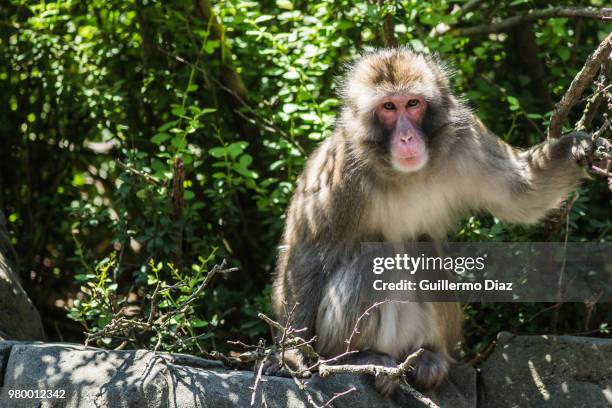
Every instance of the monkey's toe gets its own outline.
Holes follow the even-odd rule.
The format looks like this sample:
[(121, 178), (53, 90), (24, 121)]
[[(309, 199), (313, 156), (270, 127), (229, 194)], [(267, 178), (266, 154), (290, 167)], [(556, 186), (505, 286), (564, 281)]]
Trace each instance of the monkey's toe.
[(414, 364), (414, 368), (408, 375), (408, 380), (418, 388), (426, 390), (438, 387), (447, 375), (449, 366), (446, 358), (441, 353), (425, 350), (424, 351)]

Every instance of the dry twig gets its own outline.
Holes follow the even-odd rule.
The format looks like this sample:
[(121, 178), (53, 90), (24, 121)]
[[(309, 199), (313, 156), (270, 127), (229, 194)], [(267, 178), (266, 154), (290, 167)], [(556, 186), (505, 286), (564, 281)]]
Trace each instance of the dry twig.
[(562, 98), (551, 118), (548, 133), (548, 138), (557, 138), (561, 135), (563, 123), (567, 117), (571, 109), (578, 101), (585, 89), (605, 60), (609, 58), (612, 48), (612, 33), (605, 38), (597, 48), (594, 53), (589, 56), (582, 69), (577, 73), (570, 86)]
[(333, 365), (321, 364), (319, 367), (319, 375), (322, 377), (326, 377), (334, 374), (343, 373), (359, 374), (384, 375), (394, 379), (400, 378), (412, 369), (412, 365), (420, 356), (424, 351), (422, 348), (409, 355), (401, 364), (396, 367), (389, 367), (371, 364), (357, 365), (345, 364), (347, 365)]
[(533, 10), (525, 14), (510, 17), (497, 22), (470, 27), (462, 28), (455, 28), (449, 31), (452, 35), (463, 36), (473, 36), (501, 32), (509, 30), (509, 29), (522, 24), (538, 20), (559, 17), (578, 17), (598, 19), (604, 19), (606, 16), (606, 9), (569, 7), (553, 7), (544, 9)]

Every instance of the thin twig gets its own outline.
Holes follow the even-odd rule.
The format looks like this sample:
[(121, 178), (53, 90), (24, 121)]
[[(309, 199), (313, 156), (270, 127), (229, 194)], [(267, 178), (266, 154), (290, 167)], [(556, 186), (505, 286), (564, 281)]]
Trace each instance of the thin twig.
[(268, 317), (268, 316), (263, 313), (258, 313), (258, 318), (262, 319), (263, 320), (269, 325), (272, 327), (282, 331), (286, 328), (281, 324)]
[(606, 15), (604, 9), (599, 9), (591, 7), (584, 8), (572, 7), (553, 7), (545, 9), (533, 10), (525, 14), (513, 16), (497, 22), (470, 27), (462, 28), (457, 28), (451, 29), (449, 33), (456, 36), (473, 36), (507, 31), (516, 26), (524, 23), (531, 22), (542, 19), (546, 19), (560, 17), (578, 17), (598, 19), (603, 19)]
[(610, 71), (612, 67), (612, 60), (608, 58), (601, 66), (598, 87), (601, 88), (588, 98), (582, 116), (578, 122), (576, 123), (575, 130), (580, 131), (585, 131), (591, 124), (600, 106), (606, 92), (612, 88), (612, 84), (606, 85), (606, 80), (610, 75)]
[(404, 387), (410, 395), (424, 405), (429, 408), (440, 408), (440, 406), (434, 402), (428, 397), (424, 395), (413, 387), (408, 384), (405, 381), (404, 386)]
[(376, 302), (366, 309), (357, 319), (355, 323), (352, 331), (348, 339), (344, 340), (347, 343), (346, 352), (350, 352), (351, 350), (352, 341), (355, 335), (360, 333), (358, 330), (361, 320), (367, 316), (369, 316), (371, 311), (376, 308), (382, 305), (391, 302), (388, 300)]
[(118, 160), (116, 160), (117, 165), (125, 170), (130, 173), (136, 176), (141, 178), (150, 183), (160, 187), (163, 187), (167, 184), (145, 172), (137, 170)]
[[(571, 210), (579, 197), (578, 192), (575, 195), (567, 205), (565, 209), (565, 216), (566, 220), (565, 227), (565, 233), (563, 249), (563, 258), (561, 266), (558, 280), (557, 284), (556, 303), (560, 304), (563, 290), (567, 259), (567, 246), (569, 238), (569, 234), (570, 230), (569, 225), (570, 214)], [(559, 316), (560, 308), (554, 308), (553, 314), (551, 322), (551, 326), (554, 333), (556, 333), (558, 320)]]
[(592, 172), (607, 178), (612, 178), (612, 173), (596, 166), (592, 165), (591, 165), (590, 169)]
[(158, 310), (158, 299), (161, 286), (161, 281), (159, 281), (156, 285), (155, 289), (151, 297), (151, 303), (149, 316), (147, 322), (150, 326), (153, 322)]
[(350, 388), (344, 391), (336, 393), (323, 405), (319, 406), (315, 404), (309, 393), (308, 398), (309, 396), (309, 402), (316, 408), (324, 408), (333, 406), (331, 405), (333, 401), (354, 391), (356, 391), (356, 387), (350, 387)]
[(452, 13), (452, 15), (457, 17), (457, 21), (463, 18), (466, 14), (475, 9), (481, 4), (485, 0), (469, 0), (469, 1)]
[(258, 369), (254, 384), (252, 388), (252, 394), (250, 404), (252, 406), (256, 405), (255, 404), (256, 395), (257, 389), (262, 377), (263, 369), (265, 363), (268, 357), (269, 356), (265, 356), (261, 362)]
[(548, 138), (557, 138), (561, 135), (563, 123), (567, 117), (571, 109), (576, 103), (582, 95), (585, 89), (603, 62), (610, 57), (610, 53), (612, 49), (612, 32), (604, 39), (593, 53), (587, 59), (582, 69), (577, 73), (570, 86), (562, 98), (551, 118), (548, 133)]

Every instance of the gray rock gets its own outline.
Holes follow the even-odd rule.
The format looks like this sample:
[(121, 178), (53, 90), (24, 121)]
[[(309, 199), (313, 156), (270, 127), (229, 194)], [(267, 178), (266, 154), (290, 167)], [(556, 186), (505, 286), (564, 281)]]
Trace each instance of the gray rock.
[[(13, 342), (0, 342), (0, 407), (144, 407), (188, 408), (193, 407), (250, 407), (254, 372), (224, 369), (219, 362), (181, 354), (154, 353), (147, 351), (107, 351), (78, 345)], [(608, 407), (612, 405), (612, 339), (599, 339), (564, 336), (521, 336), (501, 335), (496, 349), (480, 368), (478, 386), (475, 369), (465, 365), (452, 367), (450, 376), (430, 397), (442, 407), (460, 408), (465, 407)], [(356, 390), (333, 401), (333, 407), (423, 407), (403, 389), (393, 400), (383, 398), (372, 388), (373, 379), (368, 376), (339, 375), (324, 379), (315, 376), (308, 380), (307, 390), (302, 390), (289, 378), (263, 377), (256, 395), (256, 406), (309, 408), (308, 395), (317, 404), (322, 405), (336, 394), (354, 386)], [(37, 399), (9, 399), (9, 390), (30, 390), (62, 392), (65, 398)]]
[(44, 335), (40, 315), (31, 302), (21, 285), (17, 273), (17, 262), (15, 253), (10, 243), (10, 239), (6, 227), (6, 220), (0, 211), (0, 339), (29, 340), (44, 340)]
[[(0, 391), (0, 407), (29, 407), (33, 406), (73, 408), (80, 407), (170, 407), (174, 408), (207, 407), (248, 407), (250, 403), (255, 376), (252, 372), (230, 370), (220, 367), (218, 362), (182, 355), (172, 355), (142, 351), (108, 351), (71, 344), (0, 343), (0, 367), (4, 367)], [(335, 400), (333, 407), (423, 407), (403, 390), (394, 401), (382, 398), (373, 388), (371, 378), (367, 376), (338, 375), (325, 379), (315, 376), (309, 380), (306, 391), (300, 389), (290, 378), (263, 377), (256, 396), (256, 406), (279, 407), (311, 407), (307, 399), (308, 394), (320, 406), (336, 394), (355, 386), (356, 390)], [(473, 368), (466, 366), (455, 366), (451, 372), (451, 376), (431, 397), (443, 407), (476, 407), (476, 374)], [(64, 391), (65, 399), (9, 399), (9, 389)]]
[(522, 407), (586, 407), (591, 408), (612, 406), (612, 339), (604, 339), (568, 336), (513, 336), (501, 335), (496, 349), (480, 368), (480, 387), (479, 407), (487, 408)]

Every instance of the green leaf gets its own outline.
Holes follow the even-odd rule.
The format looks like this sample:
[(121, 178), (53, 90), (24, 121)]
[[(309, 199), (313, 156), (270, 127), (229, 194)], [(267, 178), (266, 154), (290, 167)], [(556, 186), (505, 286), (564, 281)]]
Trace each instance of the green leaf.
[(571, 54), (569, 48), (562, 46), (557, 49), (557, 53), (562, 60), (563, 61), (565, 62), (569, 60)]
[(239, 141), (241, 142), (235, 142), (231, 144), (227, 147), (227, 151), (229, 152), (231, 158), (234, 159), (241, 154), (248, 145), (248, 143), (244, 141)]
[(510, 106), (510, 110), (513, 111), (519, 110), (520, 108), (520, 104), (519, 100), (516, 97), (509, 95), (508, 94), (506, 98)]
[(298, 110), (299, 106), (297, 104), (289, 103), (288, 103), (283, 105), (283, 112), (290, 114)]
[(217, 147), (210, 149), (208, 152), (210, 155), (216, 158), (221, 158), (225, 157), (226, 153), (226, 148), (224, 147)]
[(186, 114), (186, 110), (183, 107), (179, 106), (175, 106), (171, 111), (172, 114), (176, 116), (183, 116)]
[(167, 133), (163, 132), (159, 133), (158, 133), (151, 138), (151, 142), (155, 144), (159, 145), (163, 143), (172, 137), (172, 136)]
[(283, 78), (291, 80), (299, 79), (300, 77), (299, 73), (297, 71), (293, 70), (289, 70), (282, 75), (283, 77)]
[(218, 40), (209, 40), (204, 44), (203, 49), (207, 54), (211, 54), (213, 53), (215, 49), (219, 47), (220, 43)]
[(271, 20), (275, 18), (274, 16), (270, 15), (262, 15), (260, 16), (254, 20), (254, 23), (257, 24)]

